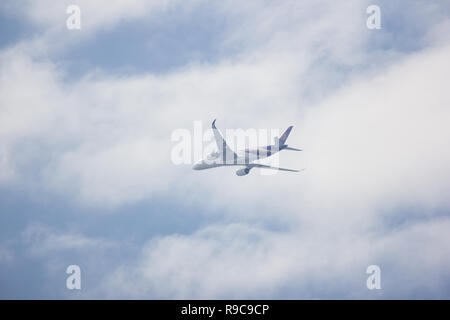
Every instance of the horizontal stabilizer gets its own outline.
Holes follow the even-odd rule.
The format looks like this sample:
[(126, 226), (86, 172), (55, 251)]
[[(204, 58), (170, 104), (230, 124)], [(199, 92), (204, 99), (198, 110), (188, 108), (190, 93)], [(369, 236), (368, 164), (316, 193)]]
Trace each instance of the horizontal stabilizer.
[(274, 167), (268, 165), (258, 164), (253, 163), (253, 164), (248, 165), (247, 168), (251, 169), (252, 168), (260, 168), (271, 169), (283, 171), (296, 172), (303, 171), (303, 168), (302, 170), (288, 169), (284, 168)]
[(300, 149), (289, 147), (283, 148), (286, 150), (298, 151), (302, 151), (302, 149)]

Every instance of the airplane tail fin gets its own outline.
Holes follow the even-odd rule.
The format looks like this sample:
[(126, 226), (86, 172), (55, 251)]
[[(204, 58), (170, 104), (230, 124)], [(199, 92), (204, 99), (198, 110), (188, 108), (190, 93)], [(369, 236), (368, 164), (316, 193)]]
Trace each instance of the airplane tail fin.
[(293, 127), (294, 126), (289, 126), (287, 129), (279, 139), (279, 143), (280, 145), (284, 145)]
[(293, 127), (294, 126), (289, 126), (280, 138), (275, 138), (275, 145), (279, 148), (286, 150), (298, 151), (302, 151), (303, 150), (291, 147), (290, 147), (285, 143)]

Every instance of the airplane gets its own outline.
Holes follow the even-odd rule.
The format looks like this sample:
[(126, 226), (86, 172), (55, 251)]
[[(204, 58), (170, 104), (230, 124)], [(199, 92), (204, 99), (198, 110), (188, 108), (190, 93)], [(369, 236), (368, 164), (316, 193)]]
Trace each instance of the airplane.
[(290, 125), (280, 138), (276, 137), (275, 140), (275, 144), (255, 149), (246, 149), (235, 152), (230, 149), (220, 132), (215, 125), (216, 119), (212, 123), (212, 128), (217, 146), (217, 151), (210, 153), (207, 157), (196, 162), (193, 166), (193, 170), (202, 170), (224, 166), (243, 166), (245, 167), (236, 171), (236, 175), (241, 176), (249, 174), (250, 170), (254, 168), (259, 168), (272, 169), (281, 171), (298, 172), (301, 170), (288, 169), (271, 166), (252, 162), (253, 161), (268, 157), (282, 150), (302, 151), (303, 150), (290, 147), (285, 143), (293, 127)]

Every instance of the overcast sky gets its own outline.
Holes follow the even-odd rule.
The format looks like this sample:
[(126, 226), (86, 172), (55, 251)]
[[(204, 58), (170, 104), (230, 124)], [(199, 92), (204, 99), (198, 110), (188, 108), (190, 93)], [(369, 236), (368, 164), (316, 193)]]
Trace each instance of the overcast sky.
[[(270, 298), (309, 299), (450, 298), (450, 89), (450, 3), (446, 1), (378, 1), (345, 0), (275, 1), (137, 0), (131, 1), (85, 0), (5, 1), (0, 3), (0, 298), (170, 298)], [(264, 175), (256, 168), (245, 177), (236, 176), (234, 167), (193, 172), (190, 165), (175, 165), (171, 158), (173, 132), (179, 128), (193, 131), (194, 121), (201, 121), (205, 131), (216, 117), (219, 129), (280, 129), (294, 125), (288, 143), (304, 152), (283, 151), (279, 159), (282, 167), (307, 169), (301, 172)], [(81, 266), (82, 290), (66, 289), (66, 267), (73, 264)], [(68, 30), (66, 8), (73, 3), (81, 8), (81, 30)], [(366, 267), (377, 264), (381, 270), (381, 290), (368, 290)], [(373, 3), (381, 8), (381, 29), (368, 29), (366, 8)]]

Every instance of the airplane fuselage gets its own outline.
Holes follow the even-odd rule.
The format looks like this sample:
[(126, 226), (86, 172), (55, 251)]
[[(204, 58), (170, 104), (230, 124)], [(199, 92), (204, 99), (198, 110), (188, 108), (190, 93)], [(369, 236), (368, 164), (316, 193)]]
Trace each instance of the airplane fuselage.
[(229, 157), (225, 154), (219, 154), (215, 157), (211, 157), (209, 156), (196, 162), (193, 167), (194, 170), (203, 170), (223, 166), (244, 166), (249, 164), (257, 160), (269, 157), (277, 153), (287, 147), (287, 145), (278, 146), (274, 145), (270, 145), (262, 148), (254, 149), (250, 149), (240, 150), (235, 153), (232, 157)]

